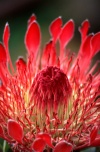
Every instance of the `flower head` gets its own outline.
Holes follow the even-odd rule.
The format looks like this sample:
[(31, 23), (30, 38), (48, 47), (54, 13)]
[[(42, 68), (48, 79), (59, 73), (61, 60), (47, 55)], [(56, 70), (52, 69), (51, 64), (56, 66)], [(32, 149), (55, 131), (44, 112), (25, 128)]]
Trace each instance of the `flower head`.
[[(32, 15), (29, 20), (27, 29), (25, 37), (25, 43), (27, 50), (28, 54), (26, 62), (21, 56), (16, 62), (16, 71), (14, 70), (9, 53), (9, 49), (8, 45), (10, 36), (10, 31), (9, 26), (10, 25), (6, 24), (3, 35), (3, 43), (0, 43), (0, 137), (6, 140), (11, 146), (14, 151), (18, 151), (31, 152), (33, 151), (38, 152), (48, 151), (51, 149), (55, 152), (70, 152), (74, 150), (81, 149), (86, 147), (95, 146), (100, 146), (100, 136), (98, 132), (100, 128), (100, 71), (95, 72), (99, 61), (92, 67), (90, 67), (92, 59), (96, 53), (100, 50), (100, 33), (92, 34), (88, 35), (88, 30), (90, 26), (88, 20), (85, 20), (79, 30), (81, 34), (81, 43), (78, 55), (75, 55), (69, 51), (66, 47), (68, 43), (72, 38), (74, 34), (74, 24), (73, 20), (69, 20), (63, 27), (62, 24), (62, 20), (60, 16), (52, 22), (49, 29), (52, 39), (46, 44), (41, 57), (39, 52), (41, 37), (40, 28), (36, 20), (35, 15)], [(57, 43), (59, 43), (59, 48), (58, 50)]]

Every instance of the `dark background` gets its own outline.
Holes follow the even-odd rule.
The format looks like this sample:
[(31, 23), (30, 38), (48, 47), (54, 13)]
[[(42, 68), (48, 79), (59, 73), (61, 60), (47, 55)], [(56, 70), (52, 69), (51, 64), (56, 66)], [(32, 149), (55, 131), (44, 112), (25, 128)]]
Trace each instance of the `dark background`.
[(75, 21), (75, 25), (76, 29), (75, 32), (75, 36), (71, 43), (70, 44), (72, 51), (78, 51), (79, 46), (80, 42), (80, 35), (78, 31), (78, 28), (81, 24), (83, 20), (87, 19), (89, 20), (91, 25), (90, 32), (96, 33), (96, 32), (100, 31), (100, 0), (0, 0), (0, 38), (1, 42), (2, 40), (3, 29), (6, 22), (8, 22), (10, 26), (11, 32), (10, 42), (9, 44), (11, 55), (13, 62), (15, 62), (15, 61), (19, 55), (26, 55), (26, 50), (24, 44), (24, 37), (27, 26), (27, 21), (28, 19), (31, 15), (34, 12), (37, 17), (37, 19), (41, 27), (42, 35), (42, 47), (49, 39), (50, 38), (48, 28), (52, 20), (59, 16), (62, 16), (63, 20), (64, 23), (70, 19), (71, 18)]

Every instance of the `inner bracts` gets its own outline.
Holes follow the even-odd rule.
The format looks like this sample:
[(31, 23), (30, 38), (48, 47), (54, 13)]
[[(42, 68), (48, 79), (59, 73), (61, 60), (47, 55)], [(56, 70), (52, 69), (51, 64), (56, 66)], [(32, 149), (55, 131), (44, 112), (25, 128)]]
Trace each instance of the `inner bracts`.
[(30, 90), (30, 94), (32, 95), (32, 99), (31, 100), (33, 99), (36, 105), (41, 109), (41, 108), (45, 109), (47, 106), (47, 112), (50, 108), (52, 110), (54, 107), (54, 111), (57, 111), (57, 107), (62, 104), (66, 104), (67, 106), (68, 99), (71, 94), (71, 87), (70, 85), (67, 77), (62, 70), (57, 67), (53, 66), (47, 66), (47, 67), (40, 71), (36, 76), (33, 82), (32, 86)]

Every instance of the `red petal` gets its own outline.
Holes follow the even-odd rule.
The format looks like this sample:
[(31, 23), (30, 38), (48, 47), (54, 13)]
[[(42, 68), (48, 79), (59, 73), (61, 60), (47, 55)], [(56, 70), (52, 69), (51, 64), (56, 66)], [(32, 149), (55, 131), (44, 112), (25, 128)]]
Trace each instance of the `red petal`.
[(79, 29), (80, 32), (82, 37), (82, 41), (85, 39), (90, 26), (90, 24), (88, 20), (84, 20), (86, 21), (82, 22), (81, 27)]
[(48, 42), (50, 43), (47, 43), (44, 49), (42, 57), (42, 66), (44, 67), (48, 65), (49, 64), (50, 54), (52, 46), (52, 41)]
[[(91, 44), (90, 46), (91, 39), (93, 35), (88, 35), (84, 41), (82, 46), (81, 47), (78, 55), (79, 61), (80, 73), (80, 77), (81, 79), (84, 78), (84, 73), (86, 73), (89, 68), (91, 60)], [(84, 60), (84, 65), (83, 62), (83, 58)]]
[(98, 131), (98, 127), (96, 125), (92, 130), (90, 134), (90, 146), (91, 144), (95, 139), (97, 137)]
[(4, 85), (5, 84), (6, 86), (7, 81), (6, 74), (8, 73), (7, 64), (6, 65), (7, 61), (7, 57), (5, 49), (2, 43), (0, 43), (0, 77)]
[(41, 38), (40, 34), (40, 30), (39, 26), (36, 21), (33, 21), (30, 25), (30, 27), (29, 25), (26, 33), (25, 40), (26, 47), (29, 53), (30, 54), (34, 54), (35, 58), (38, 51), (40, 44), (40, 36)]
[(6, 62), (7, 60), (6, 52), (4, 47), (2, 43), (0, 43), (0, 62)]
[(3, 38), (3, 42), (4, 44), (7, 57), (7, 61), (10, 63), (10, 67), (12, 71), (13, 73), (14, 71), (14, 70), (10, 56), (9, 51), (8, 45), (10, 36), (10, 31), (9, 24), (7, 22), (4, 29)]
[(23, 131), (22, 127), (19, 123), (14, 120), (9, 119), (8, 122), (8, 126), (7, 126), (8, 128), (8, 132), (9, 136), (10, 136), (17, 141), (21, 143), (22, 143), (23, 135)]
[(48, 65), (55, 65), (56, 63), (57, 55), (56, 57), (56, 52), (53, 46), (53, 42), (51, 41), (48, 43), (47, 43), (44, 49), (43, 55), (42, 58), (42, 66), (44, 67)]
[(28, 21), (28, 27), (34, 20), (35, 22), (36, 18), (35, 14), (32, 14)]
[(74, 24), (73, 20), (69, 20), (62, 29), (60, 36), (60, 39), (61, 49), (64, 49), (65, 47), (72, 38), (74, 34)]
[(53, 152), (71, 152), (73, 149), (72, 145), (69, 143), (63, 140), (64, 141), (59, 142), (55, 147)]
[(100, 52), (100, 32), (99, 32), (95, 34), (91, 40), (91, 41), (92, 53), (91, 51), (93, 57), (99, 50)]
[(23, 58), (20, 57), (17, 61), (16, 64), (17, 69), (23, 71), (26, 69), (26, 63), (23, 59)]
[(3, 39), (4, 45), (7, 51), (8, 47), (8, 43), (10, 36), (10, 31), (9, 24), (7, 22), (4, 29)]
[(37, 152), (42, 152), (44, 149), (46, 144), (44, 140), (40, 138), (36, 138), (38, 139), (35, 139), (32, 145), (32, 149), (33, 149)]
[(62, 21), (61, 17), (58, 17), (58, 18), (54, 20), (51, 24), (49, 30), (50, 28), (50, 32), (53, 38), (53, 40), (55, 43), (61, 31)]
[(100, 146), (100, 135), (98, 135), (95, 139), (90, 146), (95, 146), (93, 147)]
[(51, 136), (49, 134), (45, 133), (41, 133), (36, 136), (39, 138), (40, 138), (45, 141), (46, 144), (52, 148), (54, 147), (52, 144), (51, 140)]
[(82, 57), (87, 57), (89, 60), (89, 58), (91, 55), (91, 51), (90, 42), (93, 35), (92, 34), (88, 36), (87, 37), (84, 42), (82, 47), (79, 53), (81, 56)]

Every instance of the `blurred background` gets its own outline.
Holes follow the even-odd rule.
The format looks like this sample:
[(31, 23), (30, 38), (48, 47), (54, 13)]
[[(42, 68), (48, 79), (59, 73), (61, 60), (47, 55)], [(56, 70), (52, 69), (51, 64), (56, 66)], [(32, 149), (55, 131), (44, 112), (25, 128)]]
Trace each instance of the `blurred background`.
[[(73, 52), (74, 51), (78, 51), (80, 43), (80, 35), (78, 31), (78, 28), (81, 24), (83, 20), (87, 19), (89, 20), (91, 25), (90, 32), (96, 33), (96, 32), (100, 31), (100, 0), (18, 0), (0, 0), (0, 41), (2, 41), (3, 30), (6, 22), (8, 22), (10, 26), (11, 35), (9, 45), (11, 57), (14, 64), (18, 56), (26, 56), (26, 50), (24, 44), (24, 38), (27, 26), (27, 21), (33, 12), (37, 16), (37, 20), (41, 28), (42, 36), (42, 43), (41, 48), (43, 48), (44, 44), (49, 41), (50, 37), (49, 33), (48, 28), (50, 24), (56, 17), (61, 16), (62, 16), (63, 20), (63, 24), (71, 18), (75, 21), (75, 25), (76, 29), (75, 32), (75, 36), (69, 45)], [(95, 150), (95, 148), (87, 150), (91, 152), (93, 151), (98, 151), (99, 152), (99, 149)], [(96, 54), (95, 61), (97, 58), (100, 59), (100, 54), (99, 52), (97, 56)], [(0, 143), (4, 144), (1, 140)]]
[(37, 16), (37, 20), (40, 25), (42, 34), (42, 47), (48, 41), (50, 37), (49, 33), (48, 28), (50, 24), (56, 17), (61, 16), (62, 16), (63, 20), (64, 23), (70, 19), (71, 18), (75, 21), (75, 25), (76, 29), (75, 32), (75, 36), (71, 42), (69, 43), (70, 47), (73, 51), (77, 51), (79, 47), (80, 41), (80, 35), (78, 31), (78, 28), (85, 19), (89, 20), (91, 25), (90, 32), (94, 32), (95, 33), (99, 31), (100, 31), (100, 0), (51, 0), (19, 0), (21, 1), (15, 0), (0, 0), (0, 41), (2, 41), (2, 36), (4, 27), (6, 22), (8, 22), (10, 26), (11, 31), (11, 35), (9, 44), (11, 55), (13, 62), (16, 60), (19, 55), (26, 55), (26, 52), (24, 44), (24, 37), (27, 26), (27, 21), (33, 12)]

